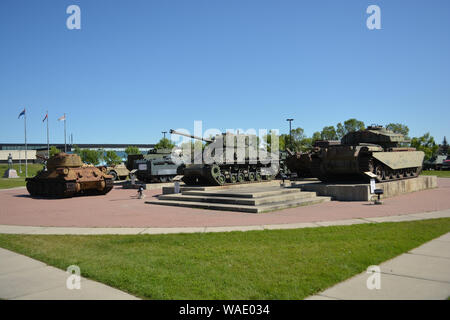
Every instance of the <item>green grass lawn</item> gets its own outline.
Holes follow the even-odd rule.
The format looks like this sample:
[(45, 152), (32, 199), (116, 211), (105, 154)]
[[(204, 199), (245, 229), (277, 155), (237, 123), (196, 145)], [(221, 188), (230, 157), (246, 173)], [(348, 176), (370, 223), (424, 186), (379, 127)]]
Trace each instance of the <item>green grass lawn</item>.
[(450, 178), (450, 170), (425, 170), (420, 174), (425, 175), (434, 175), (438, 177), (445, 178)]
[[(8, 164), (0, 164), (0, 189), (11, 188), (16, 187), (25, 186), (25, 165), (26, 164), (22, 163), (22, 173), (20, 173), (19, 164), (14, 164), (13, 167), (17, 172), (20, 177), (21, 178), (11, 179), (2, 178), (5, 172), (8, 168)], [(43, 168), (43, 164), (38, 164), (28, 163), (28, 177), (32, 177), (36, 175), (37, 172)]]
[(74, 264), (80, 266), (82, 275), (128, 292), (139, 297), (151, 299), (301, 299), (325, 289), (358, 273), (365, 271), (368, 266), (375, 265), (408, 251), (430, 240), (450, 231), (450, 218), (419, 221), (312, 228), (288, 230), (272, 230), (241, 232), (158, 235), (110, 235), (88, 236), (40, 235), (12, 235), (0, 234), (0, 246), (29, 256), (65, 270), (68, 266)]

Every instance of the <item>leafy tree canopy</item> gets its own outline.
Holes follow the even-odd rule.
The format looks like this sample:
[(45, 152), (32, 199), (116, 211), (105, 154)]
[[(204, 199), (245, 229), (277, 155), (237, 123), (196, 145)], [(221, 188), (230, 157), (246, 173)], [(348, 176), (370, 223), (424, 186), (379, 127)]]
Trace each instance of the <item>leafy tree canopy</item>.
[(170, 139), (166, 138), (161, 138), (161, 140), (155, 145), (155, 149), (171, 149), (176, 146), (175, 145)]
[(442, 154), (447, 155), (448, 155), (449, 147), (448, 143), (447, 142), (445, 135), (441, 146)]
[(50, 153), (50, 157), (51, 157), (62, 151), (54, 146), (51, 146), (49, 151)]
[(125, 153), (128, 155), (136, 155), (142, 153), (138, 150), (140, 149), (136, 146), (129, 146), (125, 149)]
[(365, 129), (365, 125), (363, 121), (360, 121), (354, 118), (352, 118), (345, 121), (344, 124), (338, 123), (336, 129), (337, 127), (336, 131), (338, 138), (339, 139), (340, 139), (345, 135), (350, 132), (359, 131), (359, 130), (363, 130)]
[(334, 126), (325, 126), (320, 133), (322, 141), (323, 140), (339, 140), (338, 135)]
[(107, 151), (104, 157), (104, 159), (107, 165), (110, 166), (119, 164), (123, 161), (122, 160), (117, 154), (115, 151)]
[(400, 123), (391, 123), (385, 126), (389, 130), (394, 131), (392, 132), (403, 134), (405, 137), (405, 139), (409, 139), (408, 134), (409, 134), (409, 130), (408, 126)]
[(434, 138), (429, 134), (431, 133), (427, 133), (420, 137), (415, 137), (411, 139), (411, 146), (417, 149), (418, 150), (424, 151), (426, 160), (429, 159), (434, 156), (437, 152), (439, 148), (439, 146), (435, 144)]

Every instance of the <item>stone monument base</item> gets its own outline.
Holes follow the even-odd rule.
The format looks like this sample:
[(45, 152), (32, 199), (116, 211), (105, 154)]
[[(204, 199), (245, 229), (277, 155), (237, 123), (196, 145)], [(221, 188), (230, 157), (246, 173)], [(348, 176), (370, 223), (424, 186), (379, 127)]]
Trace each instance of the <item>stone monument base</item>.
[(3, 177), (4, 178), (19, 178), (19, 177), (16, 170), (14, 169), (7, 169), (4, 174)]
[[(315, 192), (320, 196), (330, 196), (333, 200), (352, 201), (370, 201), (374, 195), (370, 193), (370, 184), (363, 184), (325, 183), (318, 181), (308, 181), (302, 182), (298, 181), (296, 182), (292, 182), (292, 186), (299, 188), (303, 191), (311, 191)], [(420, 176), (419, 177), (401, 180), (378, 183), (376, 183), (376, 188), (384, 191), (382, 198), (387, 198), (407, 193), (423, 190), (435, 188), (437, 187), (437, 176)]]

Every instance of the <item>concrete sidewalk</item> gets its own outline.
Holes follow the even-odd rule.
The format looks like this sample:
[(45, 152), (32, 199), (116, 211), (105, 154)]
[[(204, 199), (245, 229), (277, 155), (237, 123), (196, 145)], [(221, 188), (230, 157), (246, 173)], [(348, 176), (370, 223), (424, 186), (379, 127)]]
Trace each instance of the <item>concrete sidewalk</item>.
[(118, 234), (126, 235), (149, 234), (165, 234), (188, 233), (228, 232), (235, 231), (269, 230), (284, 229), (293, 229), (317, 227), (328, 226), (333, 226), (389, 222), (398, 222), (423, 220), (450, 217), (450, 209), (445, 210), (401, 215), (393, 215), (381, 217), (373, 217), (323, 221), (299, 223), (274, 224), (230, 226), (198, 227), (144, 227), (140, 228), (118, 227), (105, 228), (99, 227), (51, 227), (29, 226), (0, 225), (0, 234), (21, 234), (44, 235), (95, 235)]
[(332, 299), (357, 300), (446, 300), (450, 295), (450, 232), (440, 237), (395, 258), (380, 264), (380, 289), (375, 289), (369, 290), (366, 283), (371, 274), (364, 272), (334, 286), (318, 294), (307, 298), (307, 300), (328, 300)]
[(113, 300), (128, 300), (137, 298), (124, 292), (118, 290), (97, 282), (86, 279), (81, 277), (81, 284), (80, 289), (67, 289), (66, 282), (70, 274), (59, 269), (47, 265), (41, 262), (13, 252), (0, 248), (0, 299), (41, 300), (100, 300), (104, 299)]

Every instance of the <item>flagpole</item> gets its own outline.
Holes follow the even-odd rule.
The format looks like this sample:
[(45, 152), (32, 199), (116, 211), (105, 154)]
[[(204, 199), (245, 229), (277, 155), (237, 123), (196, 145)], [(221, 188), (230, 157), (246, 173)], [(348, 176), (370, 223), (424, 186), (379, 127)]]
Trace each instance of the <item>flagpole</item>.
[(65, 152), (67, 152), (66, 141), (66, 115), (64, 112), (64, 141), (65, 147), (64, 145)]
[(47, 119), (46, 118), (47, 122), (47, 145), (48, 151), (47, 158), (51, 157), (50, 156), (49, 149), (49, 128), (48, 109), (47, 111), (47, 115), (46, 113)]
[(24, 117), (24, 125), (25, 141), (25, 173), (27, 178), (27, 172), (28, 174), (27, 168), (28, 170), (27, 165), (27, 144), (26, 127), (26, 112), (25, 110)]

